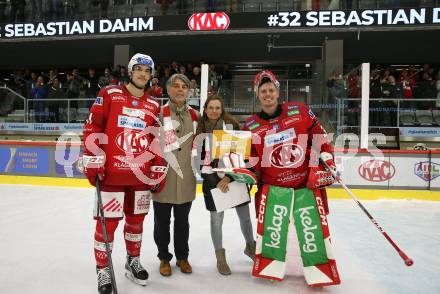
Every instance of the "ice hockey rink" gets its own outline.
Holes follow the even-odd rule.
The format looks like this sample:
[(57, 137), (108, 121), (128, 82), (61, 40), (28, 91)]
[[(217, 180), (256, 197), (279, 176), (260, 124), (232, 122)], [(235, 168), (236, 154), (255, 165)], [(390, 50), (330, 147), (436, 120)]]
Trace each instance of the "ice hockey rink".
[[(243, 252), (244, 242), (235, 211), (226, 211), (224, 226), (224, 244), (228, 261), (233, 273), (229, 276), (221, 276), (216, 270), (214, 253), (209, 230), (209, 215), (204, 206), (203, 198), (199, 195), (194, 202), (190, 217), (190, 262), (193, 266), (193, 274), (187, 275), (181, 273), (172, 260), (173, 272), (172, 277), (162, 277), (158, 271), (159, 262), (156, 256), (157, 252), (153, 239), (153, 211), (145, 220), (141, 261), (150, 274), (149, 282), (146, 287), (135, 285), (124, 276), (125, 250), (121, 223), (117, 229), (113, 257), (119, 293), (264, 293), (440, 293), (440, 202), (413, 200), (379, 200), (362, 202), (373, 216), (391, 237), (414, 261), (413, 267), (407, 267), (391, 246), (352, 200), (331, 200), (329, 220), (334, 252), (342, 282), (339, 286), (312, 289), (306, 285), (299, 262), (299, 253), (294, 235), (290, 233), (287, 274), (283, 283), (253, 278), (251, 274), (252, 262)], [(23, 185), (0, 185), (0, 294), (19, 293), (40, 294), (65, 293), (97, 293), (97, 283), (93, 250), (94, 221), (92, 220), (93, 188), (69, 188)]]

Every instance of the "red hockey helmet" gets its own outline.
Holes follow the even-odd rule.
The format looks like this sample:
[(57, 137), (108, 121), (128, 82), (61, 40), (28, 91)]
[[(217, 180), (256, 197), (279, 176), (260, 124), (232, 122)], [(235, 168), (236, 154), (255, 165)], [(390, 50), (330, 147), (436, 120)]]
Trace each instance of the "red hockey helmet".
[(261, 84), (264, 80), (265, 79), (269, 79), (276, 87), (278, 89), (280, 88), (280, 84), (273, 72), (269, 70), (264, 70), (255, 75), (254, 82), (254, 92), (256, 96), (258, 94), (258, 90)]

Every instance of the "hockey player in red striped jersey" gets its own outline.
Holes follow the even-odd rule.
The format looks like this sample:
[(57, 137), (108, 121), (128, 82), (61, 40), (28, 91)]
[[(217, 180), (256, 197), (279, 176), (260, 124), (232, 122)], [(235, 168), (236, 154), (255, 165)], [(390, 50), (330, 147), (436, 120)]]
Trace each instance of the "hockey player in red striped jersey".
[(279, 82), (271, 71), (264, 71), (256, 75), (254, 83), (254, 90), (263, 110), (245, 121), (245, 130), (251, 131), (253, 135), (250, 163), (254, 168), (258, 178), (258, 191), (255, 201), (258, 219), (257, 226), (257, 245), (253, 271), (254, 276), (278, 280), (283, 280), (285, 272), (287, 240), (289, 223), (293, 221), (296, 228), (306, 282), (311, 286), (321, 286), (339, 284), (340, 280), (332, 252), (329, 230), (326, 216), (328, 212), (327, 200), (324, 187), (332, 184), (334, 180), (330, 173), (318, 159), (323, 158), (329, 166), (334, 167), (332, 147), (327, 140), (327, 135), (314, 114), (305, 104), (294, 102), (278, 104)]
[[(158, 102), (150, 97), (144, 90), (154, 71), (154, 63), (150, 56), (142, 54), (135, 54), (128, 63), (128, 69), (130, 81), (127, 85), (111, 86), (101, 89), (95, 102), (91, 107), (89, 116), (84, 126), (84, 143), (85, 149), (83, 157), (84, 171), (91, 184), (95, 185), (96, 178), (99, 177), (108, 237), (111, 246), (113, 243), (115, 230), (120, 220), (125, 216), (124, 236), (127, 249), (126, 276), (138, 284), (145, 285), (148, 278), (148, 273), (142, 266), (139, 259), (142, 239), (143, 223), (145, 216), (149, 210), (151, 198), (151, 192), (158, 192), (163, 187), (166, 170), (166, 166), (161, 156), (159, 142), (157, 137), (159, 122), (158, 117), (160, 106)], [(107, 256), (105, 250), (103, 230), (95, 203), (95, 212), (96, 226), (94, 248), (98, 278), (98, 293), (113, 293)]]

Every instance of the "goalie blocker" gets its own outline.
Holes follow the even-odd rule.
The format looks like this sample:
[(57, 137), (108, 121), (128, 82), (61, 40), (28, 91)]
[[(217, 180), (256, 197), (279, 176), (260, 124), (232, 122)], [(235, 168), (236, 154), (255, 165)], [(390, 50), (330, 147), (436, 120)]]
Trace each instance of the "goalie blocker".
[(256, 254), (254, 259), (253, 276), (281, 281), (284, 277), (286, 269), (286, 252), (289, 229), (289, 222), (293, 221), (296, 229), (301, 255), (304, 275), (308, 285), (314, 287), (341, 284), (331, 246), (330, 235), (321, 190), (311, 190), (306, 188), (295, 190), (291, 188), (280, 187), (266, 184), (262, 188), (258, 213)]

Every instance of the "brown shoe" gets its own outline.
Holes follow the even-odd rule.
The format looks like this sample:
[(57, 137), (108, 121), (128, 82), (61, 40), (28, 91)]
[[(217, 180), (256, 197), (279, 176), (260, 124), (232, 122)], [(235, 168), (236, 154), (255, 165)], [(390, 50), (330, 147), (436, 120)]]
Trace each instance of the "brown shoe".
[(161, 260), (160, 265), (159, 271), (162, 276), (171, 276), (172, 272), (171, 267), (169, 261), (163, 260)]
[(192, 273), (192, 268), (188, 261), (186, 260), (177, 260), (176, 264), (179, 268), (180, 267), (181, 272), (184, 273), (188, 274)]

